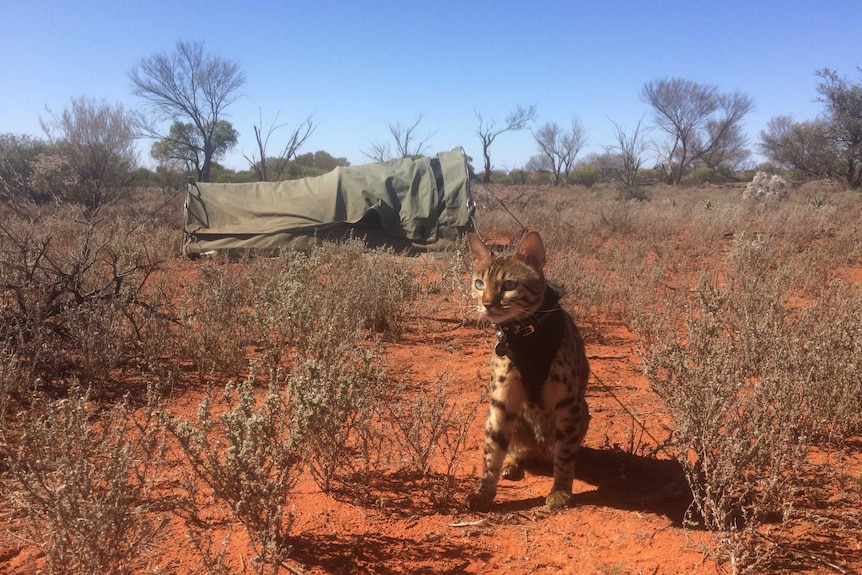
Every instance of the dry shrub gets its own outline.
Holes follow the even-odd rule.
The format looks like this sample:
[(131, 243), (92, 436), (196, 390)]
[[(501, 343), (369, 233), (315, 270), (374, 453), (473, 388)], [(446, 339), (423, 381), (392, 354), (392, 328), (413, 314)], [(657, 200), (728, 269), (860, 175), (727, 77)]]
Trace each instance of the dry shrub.
[(236, 262), (218, 258), (203, 262), (198, 268), (196, 281), (186, 292), (181, 313), (186, 327), (186, 356), (195, 361), (203, 375), (217, 372), (223, 376), (236, 377), (246, 368), (250, 348), (256, 350), (262, 364), (270, 368), (282, 366), (294, 350), (302, 356), (313, 337), (323, 328), (341, 334), (351, 340), (353, 331), (358, 328), (394, 336), (398, 334), (410, 313), (418, 288), (411, 271), (392, 251), (384, 249), (368, 250), (358, 239), (338, 243), (325, 243), (306, 252), (284, 250), (275, 258), (258, 258)]
[(148, 283), (162, 263), (150, 253), (147, 236), (141, 229), (119, 234), (115, 224), (91, 218), (71, 208), (61, 206), (51, 213), (10, 213), (0, 227), (0, 283), (4, 304), (0, 310), (0, 325), (9, 341), (14, 343), (16, 356), (20, 359), (30, 381), (40, 378), (48, 382), (76, 377), (89, 382), (99, 391), (99, 383), (113, 381), (115, 369), (137, 358), (139, 352), (137, 327), (145, 317), (152, 317), (166, 305), (157, 293), (147, 291)]
[(336, 244), (331, 242), (320, 247), (321, 283), (322, 303), (326, 308), (322, 313), (324, 320), (332, 321), (338, 317), (350, 323), (359, 320), (361, 328), (398, 337), (412, 311), (412, 305), (423, 288), (415, 278), (408, 258), (396, 256), (392, 249), (380, 248), (370, 250), (357, 238)]
[(728, 260), (725, 283), (703, 278), (697, 288), (696, 299), (687, 306), (681, 337), (676, 320), (665, 321), (645, 338), (644, 364), (651, 386), (665, 402), (674, 424), (672, 439), (694, 494), (693, 513), (716, 535), (718, 560), (728, 560), (734, 573), (750, 572), (768, 564), (776, 550), (774, 544), (761, 535), (764, 523), (789, 520), (796, 492), (802, 485), (801, 469), (811, 441), (811, 421), (806, 404), (813, 380), (805, 347), (810, 335), (793, 310), (783, 304), (787, 284), (780, 268), (775, 269), (771, 251), (762, 242), (740, 240)]
[(807, 358), (805, 367), (810, 374), (805, 400), (813, 419), (812, 424), (816, 437), (833, 442), (838, 442), (862, 432), (862, 380), (859, 375), (862, 359), (862, 298), (857, 287), (839, 281), (825, 288), (817, 301), (803, 311), (801, 320), (808, 337), (805, 347)]
[(226, 378), (238, 377), (248, 365), (247, 353), (250, 345), (254, 342), (251, 328), (250, 313), (254, 295), (249, 277), (243, 273), (241, 268), (224, 259), (203, 261), (197, 269), (197, 279), (186, 291), (180, 306), (180, 317), (184, 327), (183, 356), (193, 360), (203, 378), (215, 372)]
[(303, 446), (303, 460), (320, 488), (327, 493), (341, 492), (368, 495), (368, 474), (376, 469), (381, 454), (374, 452), (384, 444), (373, 418), (388, 395), (385, 381), (372, 361), (374, 355), (355, 339), (345, 339), (342, 333), (328, 332), (336, 338), (320, 338), (309, 348), (305, 357), (289, 375), (288, 387), (294, 407), (296, 432)]
[[(271, 372), (268, 377), (268, 390), (264, 398), (258, 402), (255, 391), (255, 373), (239, 384), (230, 383), (225, 386), (219, 405), (225, 405), (224, 410), (215, 414), (213, 401), (210, 397), (201, 402), (195, 421), (184, 421), (174, 418), (165, 419), (166, 426), (177, 438), (195, 476), (210, 488), (215, 499), (226, 504), (248, 533), (257, 555), (253, 565), (257, 573), (278, 573), (289, 552), (288, 534), (291, 522), (286, 502), (298, 475), (299, 458), (295, 432), (292, 427), (292, 408), (282, 389), (284, 384), (281, 373)], [(208, 546), (201, 543), (201, 533), (193, 527), (190, 533), (201, 549)], [(192, 511), (190, 525), (204, 524)], [(194, 509), (196, 501), (187, 507)]]
[(141, 421), (124, 402), (100, 411), (92, 405), (89, 393), (73, 385), (68, 398), (51, 401), (40, 398), (32, 403), (39, 405), (21, 416), (21, 433), (11, 448), (11, 502), (23, 517), (22, 533), (46, 555), (48, 573), (61, 574), (129, 574), (146, 565), (147, 556), (163, 524), (153, 512), (157, 502), (152, 482), (164, 461), (161, 436), (152, 418), (145, 416)]
[(460, 468), (461, 460), (467, 449), (467, 432), (474, 421), (479, 407), (485, 404), (485, 395), (467, 405), (461, 404), (448, 390), (449, 378), (445, 375), (435, 378), (435, 385), (421, 385), (414, 389), (402, 384), (396, 392), (396, 400), (388, 404), (384, 413), (386, 433), (393, 443), (392, 448), (403, 471), (420, 479), (435, 506), (445, 508), (451, 505), (456, 494), (455, 478)]
[(785, 201), (788, 197), (788, 193), (786, 183), (783, 178), (777, 175), (770, 175), (764, 172), (758, 171), (746, 188), (743, 194), (743, 199), (749, 200), (770, 201)]

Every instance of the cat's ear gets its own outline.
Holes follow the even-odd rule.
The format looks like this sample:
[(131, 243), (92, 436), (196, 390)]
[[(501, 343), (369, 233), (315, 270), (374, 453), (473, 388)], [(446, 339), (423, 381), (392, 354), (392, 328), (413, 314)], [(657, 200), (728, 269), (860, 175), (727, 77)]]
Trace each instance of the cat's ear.
[(482, 261), (491, 257), (492, 255), (490, 250), (484, 243), (478, 235), (474, 233), (470, 233), (467, 235), (470, 248), (475, 262)]
[(537, 270), (541, 271), (545, 265), (546, 253), (540, 236), (536, 231), (531, 231), (525, 235), (521, 242), (517, 251), (517, 256), (523, 261)]

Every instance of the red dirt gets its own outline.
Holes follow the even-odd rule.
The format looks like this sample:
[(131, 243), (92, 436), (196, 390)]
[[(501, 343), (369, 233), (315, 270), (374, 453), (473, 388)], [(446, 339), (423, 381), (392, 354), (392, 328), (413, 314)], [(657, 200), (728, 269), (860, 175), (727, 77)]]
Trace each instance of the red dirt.
[[(678, 574), (716, 573), (718, 567), (703, 550), (710, 537), (705, 531), (683, 528), (683, 518), (690, 501), (682, 469), (655, 444), (667, 438), (660, 401), (650, 390), (641, 371), (635, 336), (624, 326), (611, 322), (582, 325), (594, 376), (587, 395), (593, 418), (577, 467), (574, 507), (560, 512), (547, 512), (542, 504), (552, 482), (548, 474), (530, 471), (522, 482), (502, 481), (494, 509), (485, 513), (469, 512), (457, 504), (447, 511), (439, 512), (423, 493), (411, 493), (409, 484), (393, 488), (393, 496), (367, 504), (325, 496), (307, 474), (300, 480), (288, 502), (293, 513), (291, 571), (311, 574), (394, 573), (453, 574), (457, 573)], [(466, 405), (478, 400), (485, 388), (493, 335), (488, 327), (459, 325), (458, 302), (448, 301), (436, 317), (421, 320), (399, 340), (384, 344), (383, 362), (391, 381), (433, 382), (443, 376)], [(862, 569), (862, 544), (854, 533), (836, 532), (828, 535), (803, 521), (793, 525), (793, 538), (804, 553), (783, 572), (852, 573)], [(167, 537), (153, 550), (156, 557), (148, 573), (192, 574), (204, 572), (180, 518), (174, 518)], [(253, 554), (241, 527), (222, 508), (211, 506), (214, 541), (230, 533), (225, 563), (233, 573), (254, 572), (246, 562)], [(483, 405), (470, 429), (469, 449), (457, 474), (459, 503), (473, 486), (480, 463), (485, 409)], [(40, 562), (32, 549), (8, 542), (0, 546), (0, 573), (35, 573)], [(862, 459), (857, 448), (854, 455), (830, 454), (832, 468), (841, 468), (845, 476), (862, 477)], [(174, 403), (172, 412), (193, 414), (201, 394), (189, 391)], [(815, 552), (840, 570), (810, 558)]]

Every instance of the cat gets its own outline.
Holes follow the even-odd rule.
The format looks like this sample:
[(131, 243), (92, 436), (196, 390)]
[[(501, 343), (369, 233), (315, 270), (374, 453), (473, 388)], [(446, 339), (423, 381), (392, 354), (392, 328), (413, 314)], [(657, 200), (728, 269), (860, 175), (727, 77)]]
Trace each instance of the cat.
[(590, 371), (583, 340), (572, 318), (559, 304), (560, 295), (544, 278), (546, 253), (540, 235), (532, 230), (525, 235), (516, 251), (508, 256), (495, 256), (477, 234), (467, 234), (473, 261), (472, 295), (477, 301), (477, 313), (496, 327), (497, 342), (491, 357), (490, 407), (485, 427), (483, 471), (478, 487), (467, 499), (467, 507), (476, 510), (488, 509), (492, 504), (500, 477), (515, 480), (523, 477), (522, 464), (553, 464), (554, 484), (546, 499), (546, 506), (551, 510), (571, 506), (575, 455), (582, 443), (591, 419), (585, 397)]

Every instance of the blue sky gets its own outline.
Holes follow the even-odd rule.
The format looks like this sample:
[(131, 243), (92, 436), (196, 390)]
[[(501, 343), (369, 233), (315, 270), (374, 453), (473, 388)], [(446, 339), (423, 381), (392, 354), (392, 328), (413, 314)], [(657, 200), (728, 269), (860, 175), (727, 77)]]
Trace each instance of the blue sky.
[[(233, 169), (247, 169), (242, 153), (254, 153), (253, 125), (288, 124), (271, 137), (270, 153), (282, 146), (291, 129), (312, 113), (318, 128), (302, 151), (324, 150), (358, 164), (368, 161), (362, 154), (375, 142), (388, 142), (390, 123), (410, 124), (421, 114), (420, 135), (430, 134), (429, 153), (461, 146), (481, 164), (475, 110), (501, 121), (516, 105), (537, 105), (537, 126), (552, 121), (566, 127), (574, 117), (585, 127), (589, 140), (580, 157), (613, 143), (613, 122), (631, 130), (643, 116), (650, 125), (649, 109), (637, 95), (648, 80), (679, 77), (750, 95), (756, 110), (747, 117), (746, 129), (753, 147), (770, 117), (786, 113), (800, 120), (815, 118), (823, 109), (816, 101), (816, 71), (828, 66), (854, 82), (862, 82), (862, 3), (857, 0), (676, 2), (662, 1), (479, 2), (440, 0), (434, 3), (293, 1), (238, 2), (153, 0), (146, 2), (0, 0), (0, 132), (43, 136), (39, 121), (65, 109), (73, 97), (82, 95), (136, 109), (140, 104), (132, 95), (127, 73), (144, 57), (173, 48), (178, 40), (203, 41), (208, 52), (237, 62), (247, 78), (242, 97), (227, 112), (240, 137), (238, 146), (223, 162)], [(529, 130), (501, 135), (491, 149), (495, 169), (522, 167), (537, 150)]]

